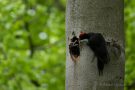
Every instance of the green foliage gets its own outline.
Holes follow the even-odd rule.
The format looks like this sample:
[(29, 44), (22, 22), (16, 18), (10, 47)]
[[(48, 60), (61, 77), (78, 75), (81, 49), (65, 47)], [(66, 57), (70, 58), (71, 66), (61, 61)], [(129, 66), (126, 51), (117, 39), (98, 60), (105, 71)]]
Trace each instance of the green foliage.
[(125, 18), (124, 17), (125, 22), (125, 26), (126, 40), (126, 64), (125, 73), (126, 71), (125, 78), (125, 90), (135, 90), (135, 67), (134, 68), (135, 63), (134, 58), (135, 60), (135, 53), (134, 55), (135, 51), (134, 41), (135, 37), (135, 1), (133, 0), (125, 0), (125, 6), (124, 10)]
[[(65, 88), (65, 40), (64, 42), (65, 36), (65, 1), (63, 0), (29, 0), (0, 0), (0, 34), (0, 90), (64, 90)], [(58, 1), (57, 3), (55, 2)]]

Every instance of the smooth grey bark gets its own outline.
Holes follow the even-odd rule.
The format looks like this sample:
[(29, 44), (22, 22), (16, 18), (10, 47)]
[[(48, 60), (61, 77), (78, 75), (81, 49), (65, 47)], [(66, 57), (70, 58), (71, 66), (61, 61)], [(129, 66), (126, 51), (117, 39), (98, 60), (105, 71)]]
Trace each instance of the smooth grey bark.
[[(124, 42), (124, 24), (123, 11), (124, 1), (122, 0), (67, 0), (66, 15), (66, 42), (67, 46), (66, 69), (66, 90), (124, 90), (124, 65), (125, 61)], [(112, 45), (108, 47), (109, 52), (111, 59), (109, 63), (110, 64), (105, 65), (103, 76), (99, 76), (98, 73), (97, 66), (97, 62), (96, 57), (92, 63), (93, 52), (90, 49), (86, 44), (87, 43), (81, 43), (81, 54), (79, 60), (75, 63), (72, 61), (69, 53), (68, 46), (70, 42), (68, 39), (72, 37), (72, 33), (74, 30), (77, 36), (79, 35), (80, 31), (89, 32), (96, 32), (100, 33), (105, 37), (106, 41), (112, 41), (112, 39), (117, 41), (117, 44), (120, 45), (120, 49)]]

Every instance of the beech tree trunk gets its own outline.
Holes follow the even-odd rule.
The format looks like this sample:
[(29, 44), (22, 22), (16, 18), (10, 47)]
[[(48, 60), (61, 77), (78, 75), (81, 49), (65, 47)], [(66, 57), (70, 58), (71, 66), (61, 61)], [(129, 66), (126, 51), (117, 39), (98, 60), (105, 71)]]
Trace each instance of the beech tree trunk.
[[(124, 1), (122, 0), (67, 0), (66, 15), (66, 42), (67, 46), (66, 69), (66, 90), (124, 90), (124, 67), (125, 62), (124, 41), (124, 19), (123, 15)], [(72, 61), (69, 52), (69, 46), (68, 46), (70, 42), (69, 40), (72, 36), (72, 32), (74, 31), (77, 36), (79, 35), (80, 31), (87, 32), (97, 32), (102, 34), (107, 42), (111, 42), (112, 43), (110, 46), (106, 46), (108, 47), (109, 54), (111, 59), (109, 63), (104, 67), (103, 75), (99, 76), (97, 66), (97, 60), (96, 57), (92, 63), (93, 54), (94, 55), (92, 50), (85, 44), (87, 43), (81, 43), (81, 48), (79, 60), (76, 61), (76, 63)]]

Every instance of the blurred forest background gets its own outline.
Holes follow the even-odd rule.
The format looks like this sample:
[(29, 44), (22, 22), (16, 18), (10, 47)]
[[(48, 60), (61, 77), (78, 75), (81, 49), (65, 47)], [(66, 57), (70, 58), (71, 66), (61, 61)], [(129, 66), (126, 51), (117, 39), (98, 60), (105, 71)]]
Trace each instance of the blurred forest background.
[(65, 0), (0, 0), (0, 90), (64, 90), (65, 88), (65, 55), (66, 57), (65, 50), (65, 8), (66, 4)]
[(126, 46), (126, 63), (125, 67), (126, 65), (125, 70), (125, 90), (135, 90), (135, 44), (134, 46), (135, 42), (134, 43), (135, 39), (135, 0), (125, 0), (124, 13), (125, 32)]
[[(66, 55), (65, 42), (65, 12), (66, 0), (0, 0), (0, 90), (65, 90), (65, 59)], [(135, 61), (133, 61), (135, 58), (135, 53), (134, 55), (135, 49), (134, 43), (135, 35), (135, 0), (125, 0), (124, 15), (125, 13), (125, 23), (126, 45), (126, 64), (125, 73), (126, 71), (125, 78), (125, 90), (135, 90)]]

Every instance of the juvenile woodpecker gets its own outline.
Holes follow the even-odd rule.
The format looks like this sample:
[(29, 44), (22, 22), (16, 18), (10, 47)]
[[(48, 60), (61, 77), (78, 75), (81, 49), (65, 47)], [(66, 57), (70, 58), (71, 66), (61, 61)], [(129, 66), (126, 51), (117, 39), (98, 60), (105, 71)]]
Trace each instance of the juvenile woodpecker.
[(72, 33), (73, 37), (72, 36), (71, 41), (69, 45), (69, 52), (72, 60), (75, 61), (76, 61), (76, 60), (80, 55), (80, 51), (79, 38), (77, 38), (74, 32)]

